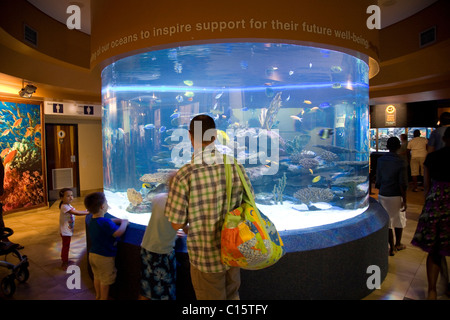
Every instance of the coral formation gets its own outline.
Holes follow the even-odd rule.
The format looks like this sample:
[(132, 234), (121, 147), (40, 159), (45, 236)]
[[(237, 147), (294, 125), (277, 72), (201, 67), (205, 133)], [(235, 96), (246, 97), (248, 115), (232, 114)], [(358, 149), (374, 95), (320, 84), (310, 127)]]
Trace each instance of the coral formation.
[(328, 202), (332, 200), (334, 196), (332, 191), (330, 189), (313, 187), (307, 187), (309, 188), (305, 188), (301, 189), (294, 193), (294, 197), (298, 199), (307, 205), (311, 203), (322, 202)]
[(311, 150), (316, 153), (317, 157), (321, 159), (326, 162), (333, 162), (338, 160), (339, 158), (339, 156), (337, 154), (330, 151), (325, 150), (324, 148), (319, 148), (322, 146), (313, 146), (315, 147), (311, 147)]
[(286, 142), (286, 152), (290, 154), (298, 153), (302, 151), (309, 142), (311, 138), (311, 136), (309, 135), (304, 134), (296, 136), (293, 139)]
[(327, 162), (332, 162), (338, 160), (339, 158), (336, 154), (329, 151), (323, 150), (324, 151), (320, 153), (319, 157), (323, 160)]
[(282, 178), (278, 179), (278, 185), (276, 184), (274, 185), (273, 194), (273, 198), (275, 202), (276, 205), (278, 202), (279, 201), (282, 206), (283, 202), (283, 193), (286, 186), (286, 180), (287, 182), (286, 173), (284, 173)]
[(127, 195), (128, 199), (133, 206), (137, 206), (142, 203), (143, 199), (141, 194), (139, 192), (132, 188), (128, 188), (130, 189), (127, 189)]
[(337, 154), (353, 153), (357, 153), (357, 150), (353, 149), (350, 149), (342, 147), (330, 145), (315, 145), (314, 147), (320, 148), (334, 153)]
[(27, 143), (27, 142), (24, 138), (21, 142), (15, 142), (13, 146), (12, 145), (12, 150), (18, 150), (18, 155), (15, 160), (11, 164), (11, 168), (16, 168), (20, 171), (28, 170), (32, 171), (41, 170), (41, 150), (34, 144)]
[(44, 202), (43, 176), (37, 171), (30, 173), (30, 171), (21, 172), (14, 168), (6, 166), (5, 171), (4, 187), (5, 193), (4, 197), (2, 200), (4, 212), (24, 207), (28, 207), (40, 204)]
[(144, 174), (140, 179), (140, 181), (150, 183), (166, 183), (170, 173), (174, 171), (173, 169), (158, 169), (156, 173), (150, 174)]
[(350, 176), (348, 177), (339, 177), (335, 179), (332, 183), (333, 186), (338, 186), (347, 188), (348, 190), (346, 193), (347, 196), (363, 196), (366, 192), (365, 188), (365, 184), (367, 184), (367, 190), (368, 188), (368, 177), (364, 176)]
[(298, 160), (298, 164), (305, 168), (306, 169), (315, 169), (319, 164), (319, 162), (315, 159), (305, 158)]

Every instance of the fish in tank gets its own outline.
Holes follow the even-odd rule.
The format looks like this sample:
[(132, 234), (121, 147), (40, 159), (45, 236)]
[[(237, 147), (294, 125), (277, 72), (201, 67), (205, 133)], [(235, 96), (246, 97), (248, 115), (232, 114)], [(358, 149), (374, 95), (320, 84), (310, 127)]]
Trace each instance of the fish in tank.
[(192, 151), (188, 130), (189, 122), (196, 114), (208, 114), (215, 120), (217, 131), (216, 147), (220, 152), (232, 155), (244, 165), (253, 187), (258, 208), (271, 219), (279, 230), (299, 229), (327, 224), (351, 218), (368, 209), (369, 185), (369, 156), (368, 67), (365, 55), (355, 56), (334, 50), (295, 44), (246, 42), (242, 43), (216, 43), (184, 46), (141, 53), (121, 59), (104, 68), (102, 72), (104, 189), (113, 215), (127, 218), (133, 222), (146, 225), (150, 217), (153, 195), (164, 191), (167, 175), (191, 160)]

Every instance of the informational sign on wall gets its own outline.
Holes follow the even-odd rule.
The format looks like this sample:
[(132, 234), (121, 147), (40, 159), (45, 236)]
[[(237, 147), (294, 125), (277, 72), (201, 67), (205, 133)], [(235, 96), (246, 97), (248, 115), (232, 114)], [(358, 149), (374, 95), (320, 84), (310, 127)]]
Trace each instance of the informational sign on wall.
[(408, 126), (408, 111), (407, 104), (401, 103), (396, 104), (389, 104), (377, 105), (371, 106), (370, 111), (370, 127), (374, 128), (405, 127)]
[(396, 108), (394, 105), (390, 105), (386, 107), (385, 112), (385, 126), (388, 127), (395, 127), (396, 125)]
[(102, 112), (101, 105), (83, 104), (79, 104), (68, 102), (64, 102), (44, 101), (44, 113), (47, 115), (70, 116), (84, 116), (97, 119), (101, 118)]

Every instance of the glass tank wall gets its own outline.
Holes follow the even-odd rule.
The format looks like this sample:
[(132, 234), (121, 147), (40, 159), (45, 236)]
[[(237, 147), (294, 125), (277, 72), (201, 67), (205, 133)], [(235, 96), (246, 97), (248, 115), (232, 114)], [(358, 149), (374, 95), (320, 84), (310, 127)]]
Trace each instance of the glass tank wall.
[(257, 205), (261, 211), (270, 217), (279, 230), (299, 229), (332, 223), (354, 217), (368, 208), (369, 167), (368, 66), (366, 62), (346, 53), (300, 45), (273, 43), (224, 43), (220, 44), (194, 45), (148, 52), (124, 58), (106, 67), (102, 74), (104, 188), (112, 214), (119, 217), (127, 217), (130, 221), (146, 225), (150, 217), (152, 196), (164, 191), (167, 174), (190, 161), (192, 151), (187, 129), (191, 119), (198, 114), (207, 114), (214, 118), (218, 131), (217, 148), (222, 152), (234, 155), (244, 166), (254, 188)]

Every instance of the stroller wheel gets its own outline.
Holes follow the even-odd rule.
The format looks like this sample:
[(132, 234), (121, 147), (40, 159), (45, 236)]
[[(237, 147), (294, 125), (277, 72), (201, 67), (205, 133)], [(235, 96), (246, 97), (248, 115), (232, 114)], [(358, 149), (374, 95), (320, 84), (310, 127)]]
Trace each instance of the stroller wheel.
[(23, 265), (18, 271), (16, 275), (16, 279), (21, 283), (23, 283), (27, 281), (29, 277), (29, 271), (27, 267), (23, 267)]
[(29, 271), (27, 267), (23, 267), (23, 265), (18, 271), (16, 275), (16, 279), (21, 283), (23, 283), (27, 281), (29, 277)]
[(1, 284), (0, 283), (2, 293), (7, 297), (12, 297), (15, 292), (16, 288), (16, 287), (13, 276), (8, 276), (2, 279)]

